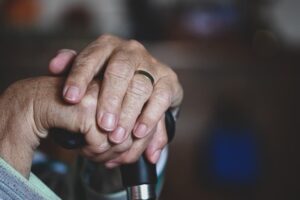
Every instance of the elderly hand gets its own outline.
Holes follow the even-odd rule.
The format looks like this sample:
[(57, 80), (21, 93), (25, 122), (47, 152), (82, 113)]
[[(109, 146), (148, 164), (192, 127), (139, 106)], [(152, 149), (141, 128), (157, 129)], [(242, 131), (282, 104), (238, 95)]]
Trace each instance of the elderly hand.
[[(0, 102), (0, 144), (0, 153), (1, 157), (22, 174), (26, 177), (29, 175), (33, 153), (39, 144), (41, 138), (45, 138), (51, 128), (60, 128), (84, 134), (87, 145), (82, 148), (82, 152), (93, 160), (104, 162), (119, 157), (122, 152), (130, 146), (138, 151), (139, 147), (144, 145), (143, 142), (148, 141), (153, 137), (147, 136), (145, 140), (135, 141), (134, 144), (125, 142), (117, 146), (111, 146), (108, 140), (107, 135), (100, 130), (96, 124), (95, 116), (100, 84), (94, 81), (90, 83), (81, 102), (75, 105), (69, 105), (63, 102), (59, 95), (63, 84), (63, 79), (50, 77), (42, 77), (18, 81), (12, 85), (1, 95)], [(112, 167), (108, 163), (107, 167)]]
[[(109, 35), (103, 35), (89, 45), (79, 54), (72, 50), (60, 50), (56, 56), (52, 59), (49, 65), (49, 70), (52, 74), (61, 75), (65, 72), (69, 72), (64, 85), (63, 96), (66, 101), (72, 104), (76, 104), (80, 102), (87, 93), (87, 88), (91, 81), (102, 73), (104, 74), (103, 83), (98, 98), (97, 112), (95, 116), (99, 127), (107, 132), (109, 141), (116, 146), (122, 146), (127, 148), (120, 148), (120, 156), (106, 163), (109, 166), (115, 166), (121, 163), (132, 162), (136, 160), (146, 148), (146, 155), (149, 160), (154, 163), (158, 160), (161, 151), (167, 142), (166, 137), (166, 131), (164, 125), (164, 113), (170, 107), (176, 107), (180, 105), (183, 97), (183, 91), (175, 73), (171, 68), (159, 62), (151, 56), (143, 46), (139, 42), (132, 40), (128, 41)], [(141, 70), (147, 72), (147, 74), (137, 73)], [(151, 78), (149, 76), (153, 76), (153, 84)], [(133, 135), (129, 134), (133, 131)]]

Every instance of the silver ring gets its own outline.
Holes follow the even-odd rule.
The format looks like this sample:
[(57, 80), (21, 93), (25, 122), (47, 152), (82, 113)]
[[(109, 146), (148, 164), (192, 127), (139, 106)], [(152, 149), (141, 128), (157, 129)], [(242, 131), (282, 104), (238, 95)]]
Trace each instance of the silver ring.
[(139, 74), (143, 75), (148, 79), (150, 80), (152, 85), (154, 85), (154, 79), (152, 75), (148, 72), (143, 70), (137, 70), (136, 69), (135, 74)]

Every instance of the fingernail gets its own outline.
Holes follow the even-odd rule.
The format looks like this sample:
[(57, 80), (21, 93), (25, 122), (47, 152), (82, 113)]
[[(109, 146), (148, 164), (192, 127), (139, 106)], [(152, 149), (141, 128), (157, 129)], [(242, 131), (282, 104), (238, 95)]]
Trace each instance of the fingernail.
[(110, 138), (112, 141), (113, 142), (117, 143), (121, 143), (124, 139), (125, 135), (125, 129), (122, 127), (118, 127), (115, 131), (111, 133)]
[(80, 94), (79, 88), (74, 86), (69, 86), (71, 87), (66, 87), (64, 90), (63, 95), (66, 99), (72, 101), (76, 101), (79, 97), (79, 92)]
[(141, 123), (141, 124), (138, 125), (134, 131), (134, 135), (137, 137), (142, 138), (146, 136), (147, 132), (147, 127), (146, 125)]
[(114, 162), (108, 161), (110, 162), (106, 162), (105, 165), (106, 168), (111, 168), (109, 169), (114, 168), (120, 165), (118, 164), (120, 163)]
[(161, 152), (161, 150), (156, 150), (158, 151), (155, 151), (152, 157), (152, 160), (154, 163), (158, 163), (157, 162), (159, 159)]
[(115, 128), (116, 120), (115, 114), (109, 113), (104, 113), (103, 117), (102, 117), (100, 125), (102, 126), (100, 127), (108, 131), (112, 131)]

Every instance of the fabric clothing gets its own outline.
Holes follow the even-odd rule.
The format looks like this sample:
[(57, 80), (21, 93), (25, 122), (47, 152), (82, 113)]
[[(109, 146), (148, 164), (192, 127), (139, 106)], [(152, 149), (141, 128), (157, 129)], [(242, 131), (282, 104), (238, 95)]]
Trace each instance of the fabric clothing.
[(0, 157), (0, 200), (38, 200), (59, 200), (60, 198), (52, 191), (37, 177), (31, 172), (28, 180)]

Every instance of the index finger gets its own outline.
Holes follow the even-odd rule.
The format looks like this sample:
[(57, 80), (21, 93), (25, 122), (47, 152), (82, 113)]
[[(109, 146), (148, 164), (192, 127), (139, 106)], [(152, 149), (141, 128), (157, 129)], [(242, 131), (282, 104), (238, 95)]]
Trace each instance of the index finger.
[(104, 66), (114, 49), (121, 41), (120, 39), (109, 35), (105, 35), (100, 37), (95, 41), (88, 45), (76, 58), (72, 67), (71, 68), (67, 78), (65, 84), (63, 91), (63, 96), (66, 101), (70, 103), (79, 103), (84, 95), (86, 91), (88, 85)]

